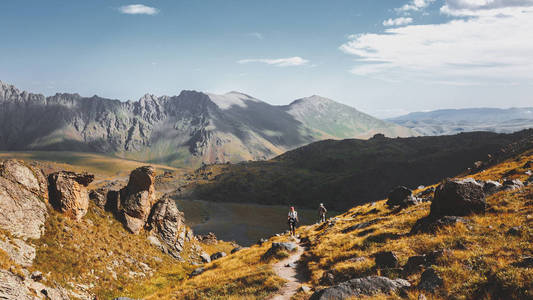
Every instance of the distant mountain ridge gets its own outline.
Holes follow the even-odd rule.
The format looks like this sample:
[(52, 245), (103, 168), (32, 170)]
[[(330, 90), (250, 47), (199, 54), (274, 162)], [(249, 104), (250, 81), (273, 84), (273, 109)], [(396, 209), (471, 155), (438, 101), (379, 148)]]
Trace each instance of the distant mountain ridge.
[(416, 112), (394, 118), (388, 119), (388, 121), (413, 129), (425, 135), (447, 135), (461, 132), (482, 131), (488, 131), (502, 133), (509, 133), (518, 131), (524, 129), (533, 128), (533, 107), (527, 107), (523, 108), (511, 108), (507, 109), (491, 108), (444, 109), (426, 112)]
[(201, 163), (232, 162), (269, 159), (286, 151), (321, 139), (366, 138), (376, 133), (382, 133), (391, 137), (417, 135), (414, 131), (401, 126), (376, 119), (348, 106), (317, 96), (301, 99), (286, 106), (274, 106), (243, 93), (233, 92), (222, 95), (183, 90), (178, 96), (157, 96), (146, 94), (137, 101), (124, 102), (98, 97), (83, 97), (78, 94), (58, 94), (48, 97), (23, 91), (0, 81), (0, 150), (64, 150), (107, 153), (130, 159), (179, 166), (196, 166)]

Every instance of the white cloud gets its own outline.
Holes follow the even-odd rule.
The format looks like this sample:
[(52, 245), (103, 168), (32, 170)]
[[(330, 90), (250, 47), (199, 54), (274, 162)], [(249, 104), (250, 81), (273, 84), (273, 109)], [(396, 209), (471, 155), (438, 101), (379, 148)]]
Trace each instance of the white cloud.
[(304, 65), (308, 63), (309, 61), (300, 57), (288, 57), (290, 58), (268, 59), (243, 59), (238, 61), (239, 64), (254, 63), (263, 63), (271, 65), (280, 66), (278, 67), (299, 66)]
[(131, 4), (133, 5), (121, 6), (119, 9), (120, 12), (124, 14), (134, 14), (132, 15), (139, 14), (153, 15), (158, 14), (159, 10), (153, 7), (146, 6), (142, 4)]
[(514, 82), (530, 82), (533, 77), (533, 11), (518, 7), (507, 7), (475, 12), (469, 11), (471, 17), (457, 19), (441, 24), (413, 25), (388, 29), (382, 34), (367, 33), (349, 36), (349, 40), (339, 48), (346, 53), (357, 56), (357, 65), (350, 71), (355, 74), (395, 81), (410, 80), (414, 79), (455, 85), (478, 84), (502, 84)]
[(426, 8), (431, 3), (435, 1), (436, 0), (411, 0), (410, 2), (406, 4), (399, 8), (394, 9), (398, 12), (400, 12), (417, 11)]
[(493, 9), (511, 7), (520, 7), (533, 6), (533, 0), (446, 0), (444, 6), (440, 9), (443, 11), (449, 11), (449, 12), (465, 10), (478, 10)]
[(409, 24), (413, 22), (413, 19), (408, 17), (407, 18), (403, 17), (399, 17), (401, 18), (392, 19), (390, 18), (387, 20), (383, 21), (383, 25), (386, 26), (401, 26)]

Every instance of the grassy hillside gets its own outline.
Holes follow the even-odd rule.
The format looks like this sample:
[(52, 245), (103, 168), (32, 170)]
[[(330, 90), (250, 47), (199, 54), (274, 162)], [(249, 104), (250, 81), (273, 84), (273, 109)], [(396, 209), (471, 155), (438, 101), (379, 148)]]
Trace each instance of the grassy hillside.
[[(297, 233), (309, 240), (304, 256), (301, 270), (307, 277), (306, 285), (313, 288), (309, 293), (300, 292), (292, 299), (307, 299), (313, 291), (331, 285), (321, 280), (327, 272), (333, 275), (334, 283), (365, 276), (376, 275), (407, 279), (413, 286), (404, 296), (408, 299), (417, 299), (422, 292), (428, 299), (533, 299), (533, 268), (519, 267), (518, 262), (525, 256), (533, 256), (533, 185), (520, 190), (499, 192), (487, 198), (489, 208), (485, 214), (466, 217), (467, 223), (442, 228), (435, 234), (409, 234), (411, 228), (417, 220), (428, 215), (430, 203), (423, 203), (400, 211), (392, 210), (385, 205), (385, 200), (371, 204), (355, 207), (335, 218), (335, 223), (300, 227)], [(286, 236), (272, 238), (261, 246), (257, 245), (207, 265), (205, 273), (182, 282), (175, 287), (167, 287), (153, 294), (149, 299), (263, 299), (280, 287), (279, 278), (272, 274), (271, 265), (275, 261), (266, 261), (261, 259), (273, 241), (289, 240)], [(400, 269), (381, 270), (376, 268), (373, 256), (380, 251), (394, 251), (403, 266), (412, 255), (440, 253), (431, 265), (443, 279), (444, 285), (432, 293), (416, 288), (423, 270), (416, 270), (409, 274), (402, 273)], [(466, 177), (485, 180), (499, 180), (506, 178), (527, 180), (525, 163), (533, 160), (533, 149), (483, 171)], [(368, 227), (346, 232), (345, 228), (370, 221)], [(367, 299), (400, 299), (397, 295), (377, 295)], [(508, 229), (521, 225), (521, 234), (507, 235)]]
[[(51, 163), (58, 168), (61, 168), (76, 171), (93, 173), (108, 177), (121, 176), (127, 176), (132, 169), (148, 164), (145, 162), (124, 159), (95, 153), (60, 151), (24, 151), (22, 152), (0, 152), (0, 159), (16, 159), (38, 161)], [(164, 165), (152, 164), (159, 172), (168, 171), (177, 171), (178, 169)]]
[(488, 161), (488, 155), (492, 154), (492, 161), (507, 157), (532, 144), (533, 130), (508, 135), (482, 132), (435, 137), (391, 138), (378, 137), (368, 140), (348, 140), (336, 141), (330, 140), (314, 143), (286, 153), (272, 160), (236, 164), (212, 165), (199, 169), (196, 173), (196, 181), (183, 190), (192, 191), (193, 198), (214, 201), (237, 202), (251, 202), (265, 204), (294, 205), (301, 207), (316, 208), (320, 202), (324, 202), (330, 209), (345, 210), (353, 206), (384, 198), (391, 188), (398, 185), (405, 185), (412, 188), (433, 183), (447, 176), (454, 176), (473, 166), (474, 161)]

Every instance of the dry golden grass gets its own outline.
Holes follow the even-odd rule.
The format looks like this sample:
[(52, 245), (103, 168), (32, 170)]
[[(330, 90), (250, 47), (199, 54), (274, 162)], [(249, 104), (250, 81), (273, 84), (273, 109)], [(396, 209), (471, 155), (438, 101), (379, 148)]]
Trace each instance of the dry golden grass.
[[(467, 217), (469, 223), (443, 228), (435, 234), (408, 234), (415, 221), (428, 215), (431, 203), (425, 203), (399, 211), (394, 211), (385, 206), (385, 200), (357, 207), (339, 216), (335, 225), (330, 227), (317, 225), (300, 227), (297, 233), (310, 239), (310, 246), (303, 259), (309, 280), (306, 284), (318, 289), (326, 286), (320, 281), (325, 272), (332, 272), (339, 281), (371, 275), (380, 275), (396, 278), (402, 277), (410, 281), (415, 287), (407, 292), (406, 299), (417, 299), (421, 292), (429, 299), (518, 299), (533, 298), (533, 270), (513, 266), (523, 256), (533, 256), (533, 230), (531, 224), (533, 220), (533, 185), (520, 191), (501, 192), (488, 197), (487, 202), (491, 208), (486, 214)], [(209, 264), (206, 273), (184, 281), (173, 288), (162, 289), (148, 299), (252, 299), (263, 298), (273, 294), (284, 282), (272, 273), (269, 263), (260, 259), (272, 243), (282, 238), (273, 238), (261, 246), (255, 246)], [(426, 254), (435, 250), (444, 250), (443, 256), (439, 258), (433, 266), (444, 279), (444, 286), (433, 294), (415, 289), (423, 270), (407, 275), (398, 270), (376, 270), (373, 254), (383, 251), (393, 251), (398, 257), (402, 266), (410, 256)], [(530, 152), (479, 173), (463, 177), (487, 180), (499, 180), (505, 177), (526, 180), (525, 169), (521, 168), (527, 160), (533, 160), (533, 154)], [(376, 223), (368, 227), (346, 233), (341, 231), (350, 226), (380, 218)], [(522, 236), (508, 236), (505, 231), (514, 226), (523, 226)], [(399, 299), (398, 295), (377, 295), (366, 299)], [(292, 299), (299, 300), (308, 298), (310, 294), (298, 293)], [(360, 257), (364, 260), (354, 260)]]
[[(135, 235), (131, 234), (125, 230), (121, 223), (116, 220), (111, 213), (105, 212), (91, 203), (88, 213), (81, 222), (75, 222), (54, 211), (50, 211), (50, 215), (47, 221), (45, 234), (39, 240), (33, 241), (37, 249), (37, 255), (32, 268), (51, 275), (45, 279), (55, 281), (66, 287), (77, 289), (77, 284), (89, 285), (94, 284), (88, 291), (105, 300), (114, 296), (125, 295), (140, 297), (152, 293), (158, 289), (183, 279), (190, 267), (171, 258), (152, 246), (146, 239), (146, 233)], [(146, 264), (152, 271), (151, 275), (142, 264)]]
[(261, 259), (271, 246), (271, 242), (280, 241), (286, 241), (287, 237), (276, 237), (260, 246), (256, 245), (227, 256), (204, 266), (206, 270), (203, 274), (193, 277), (179, 285), (173, 288), (162, 289), (146, 299), (262, 299), (280, 289), (284, 285), (284, 280), (276, 276), (273, 272), (270, 264), (278, 260), (274, 258), (268, 262)]
[[(416, 220), (428, 214), (430, 203), (425, 203), (395, 213), (385, 206), (385, 201), (377, 202), (374, 206), (368, 205), (355, 208), (344, 214), (338, 216), (339, 220), (333, 227), (320, 229), (316, 226), (301, 228), (301, 234), (309, 236), (312, 241), (311, 249), (305, 257), (311, 284), (320, 288), (320, 280), (325, 272), (332, 272), (340, 281), (364, 276), (379, 274), (391, 277), (404, 277), (398, 270), (376, 270), (372, 255), (381, 251), (394, 251), (403, 265), (410, 256), (426, 254), (434, 250), (445, 250), (444, 255), (434, 267), (443, 277), (445, 285), (432, 296), (436, 299), (442, 298), (463, 299), (479, 298), (485, 299), (533, 297), (533, 270), (512, 266), (523, 256), (533, 256), (532, 206), (526, 204), (533, 192), (533, 186), (520, 191), (501, 192), (488, 197), (487, 201), (491, 209), (485, 214), (468, 217), (470, 223), (444, 228), (436, 234), (426, 234), (408, 235), (410, 229)], [(481, 173), (468, 176), (477, 179), (498, 180), (504, 177), (526, 180), (525, 169), (521, 168), (527, 160), (533, 160), (531, 153), (527, 153), (516, 159), (507, 161)], [(352, 225), (373, 220), (378, 218), (384, 218), (370, 227), (342, 234), (341, 230)], [(524, 233), (518, 237), (506, 235), (506, 231), (512, 226), (522, 226)], [(416, 284), (420, 277), (421, 271), (406, 277), (410, 282)], [(358, 257), (365, 257), (362, 261), (349, 260)], [(367, 214), (374, 209), (378, 209), (377, 213)]]

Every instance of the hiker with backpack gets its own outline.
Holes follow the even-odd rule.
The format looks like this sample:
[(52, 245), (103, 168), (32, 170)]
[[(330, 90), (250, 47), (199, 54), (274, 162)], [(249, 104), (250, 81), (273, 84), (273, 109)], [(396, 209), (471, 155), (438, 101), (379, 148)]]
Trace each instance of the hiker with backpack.
[(288, 214), (288, 221), (289, 229), (291, 233), (292, 236), (295, 236), (295, 231), (296, 225), (299, 221), (297, 211), (295, 211), (294, 207), (290, 207), (290, 210)]
[(324, 206), (323, 203), (320, 203), (318, 210), (319, 223), (325, 222), (326, 220), (326, 216), (327, 210)]

